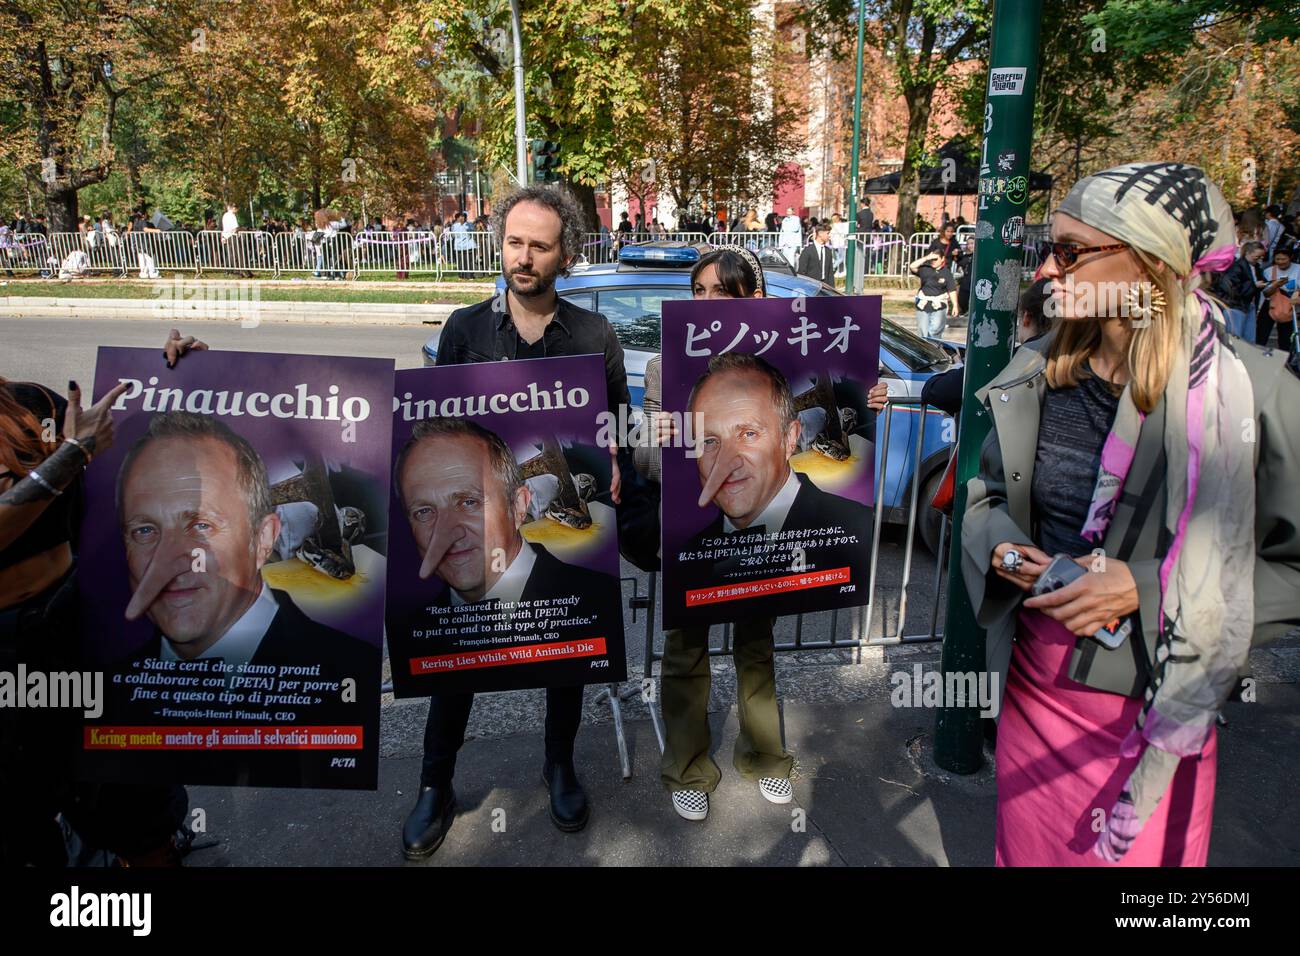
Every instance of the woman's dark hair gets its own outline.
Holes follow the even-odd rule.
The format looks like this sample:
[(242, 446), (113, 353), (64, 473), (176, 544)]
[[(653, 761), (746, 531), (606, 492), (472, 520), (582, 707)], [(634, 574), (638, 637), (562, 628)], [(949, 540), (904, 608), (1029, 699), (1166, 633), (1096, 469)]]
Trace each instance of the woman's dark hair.
[(1051, 280), (1047, 278), (1039, 278), (1023, 292), (1019, 301), (1019, 313), (1031, 322), (1034, 336), (1041, 335), (1049, 330), (1051, 326), (1051, 318), (1045, 315), (1046, 302), (1051, 296)]
[(720, 284), (729, 297), (746, 298), (753, 297), (760, 287), (753, 265), (740, 253), (732, 249), (718, 249), (710, 252), (701, 257), (692, 269), (690, 277), (690, 284), (693, 289), (698, 277), (704, 269), (711, 265), (716, 267)]

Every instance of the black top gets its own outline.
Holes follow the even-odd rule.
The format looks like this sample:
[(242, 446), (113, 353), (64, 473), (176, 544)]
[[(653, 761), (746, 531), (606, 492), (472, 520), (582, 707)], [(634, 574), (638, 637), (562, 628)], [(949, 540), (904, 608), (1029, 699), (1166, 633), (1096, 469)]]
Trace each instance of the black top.
[[(927, 263), (918, 268), (916, 274), (922, 283), (918, 293), (930, 296), (941, 296), (956, 290), (956, 283), (947, 266), (937, 269)], [(946, 307), (947, 303), (937, 305), (929, 302), (917, 306), (924, 311), (935, 311)]]
[(1044, 399), (1031, 492), (1031, 500), (1037, 532), (1037, 545), (1050, 556), (1062, 552), (1074, 558), (1090, 553), (1097, 545), (1081, 537), (1080, 533), (1087, 518), (1100, 466), (1101, 450), (1115, 419), (1119, 398), (1110, 384), (1091, 374), (1073, 388), (1049, 389)]
[[(25, 559), (44, 552), (65, 542), (76, 544), (75, 536), (82, 513), (82, 478), (79, 476), (57, 496), (51, 502), (32, 524), (12, 543), (0, 552), (0, 569), (8, 568)], [(40, 424), (52, 418), (60, 432), (67, 403), (65, 399), (39, 385), (28, 383), (6, 383), (3, 387), (8, 389), (22, 406), (33, 414)], [(15, 485), (21, 478), (8, 471), (0, 471), (0, 478), (11, 478)]]
[(546, 357), (544, 336), (533, 343), (529, 344), (519, 335), (516, 347), (515, 359), (529, 359), (542, 358)]

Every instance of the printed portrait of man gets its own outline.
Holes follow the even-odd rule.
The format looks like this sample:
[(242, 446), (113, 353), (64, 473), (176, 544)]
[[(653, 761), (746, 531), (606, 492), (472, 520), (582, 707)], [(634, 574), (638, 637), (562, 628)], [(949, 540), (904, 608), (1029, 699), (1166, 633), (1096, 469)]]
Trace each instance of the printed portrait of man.
[[(789, 459), (799, 451), (801, 425), (787, 377), (761, 357), (737, 352), (714, 356), (692, 389), (686, 412), (697, 416), (699, 509), (714, 504), (721, 513), (685, 545), (685, 551), (700, 552), (703, 541), (729, 535), (844, 529), (842, 534), (812, 534), (804, 548), (800, 570), (816, 571), (850, 566), (856, 578), (869, 564), (869, 543), (864, 539), (871, 524), (870, 509), (858, 502), (821, 490), (808, 476), (792, 470)], [(734, 559), (695, 562), (690, 574), (706, 574), (709, 583), (774, 576), (795, 569), (794, 541), (786, 552), (784, 543), (775, 565), (767, 573), (732, 576), (742, 565)], [(828, 539), (857, 534), (857, 545), (824, 545)]]
[(609, 592), (614, 576), (562, 562), (541, 545), (525, 541), (520, 530), (528, 519), (530, 493), (512, 450), (498, 435), (467, 419), (435, 418), (419, 421), (397, 459), (395, 477), (405, 516), (422, 558), (420, 579), (436, 576), (448, 586), (453, 606), (491, 601), (515, 602), (570, 595), (595, 597)]
[(303, 666), (321, 665), (321, 676), (354, 677), (359, 685), (372, 679), (374, 650), (361, 641), (306, 617), (286, 592), (271, 588), (262, 578), (262, 569), (271, 557), (281, 525), (272, 502), (266, 467), (255, 448), (218, 418), (176, 411), (153, 416), (147, 431), (128, 452), (117, 475), (116, 508), (125, 552), (131, 596), (124, 614), (129, 621), (147, 617), (157, 630), (151, 643), (134, 656), (186, 661), (219, 657), (230, 669), (242, 663)]

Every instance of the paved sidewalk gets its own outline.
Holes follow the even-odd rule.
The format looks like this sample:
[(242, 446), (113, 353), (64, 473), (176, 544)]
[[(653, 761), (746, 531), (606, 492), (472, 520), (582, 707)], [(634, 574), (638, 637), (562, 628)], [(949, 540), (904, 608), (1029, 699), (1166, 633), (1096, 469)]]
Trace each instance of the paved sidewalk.
[[(732, 707), (712, 715), (722, 778), (708, 821), (696, 825), (677, 818), (657, 778), (658, 752), (652, 725), (643, 718), (627, 725), (635, 776), (622, 781), (610, 723), (583, 726), (578, 742), (578, 763), (593, 805), (591, 822), (582, 834), (561, 835), (547, 818), (545, 793), (539, 779), (543, 748), (537, 730), (466, 742), (456, 773), (460, 812), (445, 843), (427, 865), (990, 865), (993, 855), (995, 788), (991, 764), (971, 777), (946, 774), (930, 760), (933, 711), (892, 708), (885, 692), (858, 701), (784, 705), (785, 735), (797, 758), (794, 804), (783, 807), (769, 804), (730, 768), (736, 724)], [(399, 828), (415, 797), (419, 760), (410, 751), (382, 759), (378, 793), (191, 788), (191, 804), (204, 809), (210, 836), (221, 843), (192, 855), (189, 865), (401, 865)], [(1290, 645), (1270, 654), (1261, 669), (1257, 704), (1230, 704), (1221, 737), (1211, 865), (1300, 865), (1300, 827), (1296, 826), (1300, 752), (1300, 685), (1292, 682), (1299, 648)]]

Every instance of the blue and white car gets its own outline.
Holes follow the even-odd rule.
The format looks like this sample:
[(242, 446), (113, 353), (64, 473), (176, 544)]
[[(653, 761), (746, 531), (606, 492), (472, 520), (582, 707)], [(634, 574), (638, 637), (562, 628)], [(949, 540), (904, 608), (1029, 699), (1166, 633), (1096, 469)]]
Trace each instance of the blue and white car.
[[(662, 303), (691, 298), (689, 271), (702, 253), (701, 248), (671, 241), (624, 246), (618, 264), (575, 265), (570, 276), (556, 280), (557, 293), (580, 307), (601, 313), (611, 322), (622, 345), (632, 403), (639, 408), (643, 399), (645, 365), (659, 350)], [(962, 349), (940, 340), (923, 338), (887, 319), (882, 319), (880, 378), (886, 382), (891, 396), (917, 398), (928, 377), (961, 364)], [(885, 522), (905, 522), (914, 475), (916, 444), (920, 431), (919, 406), (894, 407), (883, 496)], [(918, 533), (932, 552), (937, 545), (940, 521), (938, 513), (928, 507), (947, 463), (955, 430), (941, 411), (929, 409), (921, 452)], [(842, 295), (838, 291), (817, 281), (792, 274), (788, 267), (764, 261), (764, 278), (768, 296), (782, 297)], [(435, 365), (439, 333), (435, 333), (423, 347), (424, 365)], [(884, 444), (877, 440), (876, 479), (879, 487)], [(884, 413), (877, 419), (877, 438), (884, 438)], [(503, 279), (497, 278), (498, 290), (504, 287)]]

